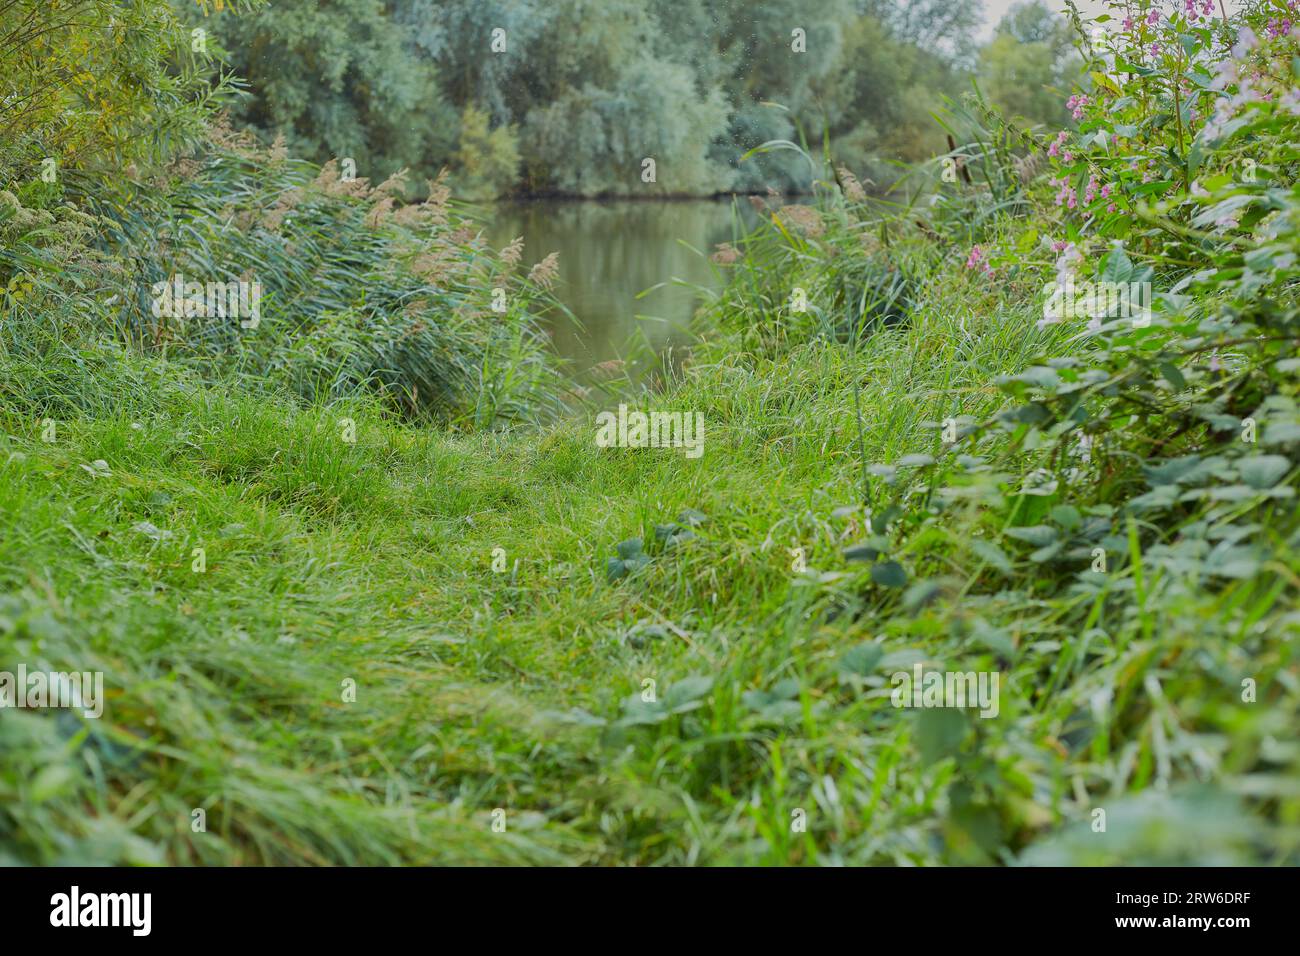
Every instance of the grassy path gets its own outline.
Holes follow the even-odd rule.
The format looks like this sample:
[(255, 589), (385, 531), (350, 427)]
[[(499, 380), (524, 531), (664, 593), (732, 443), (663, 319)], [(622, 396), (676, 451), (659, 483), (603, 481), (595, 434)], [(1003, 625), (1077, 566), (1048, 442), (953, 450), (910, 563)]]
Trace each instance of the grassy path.
[[(458, 436), (395, 425), (365, 406), (300, 411), (188, 384), (157, 392), (127, 378), (104, 384), (96, 404), (58, 424), (55, 442), (41, 442), (29, 423), (7, 420), (0, 507), (2, 560), (16, 592), (4, 600), (8, 642), (54, 664), (91, 659), (107, 673), (108, 714), (89, 737), (109, 792), (73, 768), (76, 742), (30, 717), (9, 731), (10, 745), (63, 758), (38, 775), (7, 780), (22, 805), (24, 850), (47, 858), (92, 853), (202, 862), (556, 860), (659, 862), (812, 859), (832, 829), (844, 855), (914, 854), (933, 813), (933, 786), (884, 780), (884, 765), (906, 766), (907, 724), (882, 701), (844, 695), (836, 682), (836, 659), (873, 633), (872, 620), (815, 625), (806, 620), (812, 602), (855, 581), (838, 552), (862, 532), (860, 516), (832, 517), (859, 485), (845, 350), (812, 345), (770, 364), (716, 346), (702, 352), (688, 379), (660, 407), (704, 411), (705, 455), (694, 462), (673, 449), (597, 449), (585, 417), (540, 433)], [(868, 457), (879, 461), (931, 447), (946, 397), (966, 391), (968, 414), (993, 401), (978, 385), (1022, 363), (1033, 336), (936, 315), (922, 327), (882, 335), (861, 353)], [(644, 538), (689, 508), (708, 516), (693, 540), (661, 553), (634, 579), (611, 586), (603, 568), (620, 540)], [(610, 727), (651, 680), (658, 700), (683, 709), (647, 726)], [(820, 799), (831, 815), (801, 837), (783, 821)], [(675, 700), (672, 686), (695, 675), (714, 679), (708, 698)], [(192, 809), (205, 808), (207, 833), (192, 832)], [(355, 421), (355, 445), (344, 441), (347, 418)], [(745, 693), (770, 694), (766, 711)], [(800, 547), (808, 572), (793, 573)]]

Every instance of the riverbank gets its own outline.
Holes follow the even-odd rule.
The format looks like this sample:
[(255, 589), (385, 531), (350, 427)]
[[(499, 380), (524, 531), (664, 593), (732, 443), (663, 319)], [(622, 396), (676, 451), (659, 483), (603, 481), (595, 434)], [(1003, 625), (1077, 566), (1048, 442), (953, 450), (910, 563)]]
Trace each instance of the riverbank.
[[(1172, 862), (1208, 848), (1225, 860), (1251, 860), (1269, 819), (1242, 808), (1239, 782), (1285, 780), (1250, 770), (1251, 756), (1292, 719), (1296, 694), (1284, 680), (1291, 631), (1282, 570), (1234, 591), (1192, 589), (1154, 569), (1144, 535), (1114, 546), (1108, 583), (1071, 584), (1079, 569), (1017, 553), (974, 506), (930, 517), (936, 483), (901, 517), (887, 517), (895, 472), (930, 462), (958, 398), (963, 422), (987, 421), (1004, 405), (997, 376), (1020, 374), (1038, 353), (1065, 350), (1075, 330), (1039, 325), (1036, 304), (941, 266), (924, 284), (910, 323), (863, 336), (856, 350), (760, 316), (767, 300), (738, 276), (709, 337), (666, 392), (631, 397), (641, 409), (698, 412), (705, 420), (700, 458), (669, 448), (600, 447), (595, 405), (549, 427), (465, 435), (402, 424), (373, 401), (301, 407), (198, 384), (142, 389), (150, 364), (127, 355), (95, 387), (77, 378), (75, 354), (47, 355), (44, 373), (64, 375), (95, 402), (45, 442), (31, 421), (6, 412), (0, 478), (5, 566), (27, 569), (4, 603), (5, 651), (105, 672), (106, 717), (74, 726), (23, 713), (5, 714), (5, 805), (22, 808), (21, 827), (6, 834), (10, 857), (31, 862), (316, 863), (990, 863), (1026, 857), (1057, 862)], [(1000, 676), (998, 718), (894, 707), (890, 674), (924, 664)], [(1047, 537), (1107, 512), (1080, 492), (1023, 500)], [(1273, 716), (1244, 717), (1236, 679), (1243, 648)], [(795, 241), (781, 282), (832, 277)], [(1124, 839), (1088, 842), (1095, 803)], [(782, 233), (770, 229), (748, 255), (769, 265)], [(873, 511), (863, 509), (862, 460), (872, 462)], [(1210, 791), (1178, 785), (1209, 772)], [(1195, 843), (1157, 839), (1171, 827)]]
[[(597, 447), (594, 422), (579, 417), (538, 434), (453, 435), (397, 424), (371, 404), (298, 410), (197, 386), (163, 394), (118, 393), (134, 376), (105, 387), (98, 412), (62, 424), (53, 444), (10, 417), (2, 455), (5, 563), (33, 570), (5, 605), (9, 650), (35, 642), (49, 661), (78, 660), (106, 672), (108, 713), (82, 744), (102, 756), (114, 785), (101, 791), (59, 724), (22, 714), (6, 719), (6, 800), (30, 809), (12, 847), (27, 860), (218, 862), (701, 862), (929, 859), (922, 835), (944, 826), (934, 807), (945, 777), (911, 769), (886, 788), (883, 767), (905, 761), (911, 725), (843, 668), (843, 654), (879, 636), (872, 619), (809, 621), (809, 608), (859, 587), (863, 577), (839, 552), (862, 531), (862, 514), (835, 515), (858, 500), (855, 425), (845, 399), (854, 376), (867, 382), (867, 453), (885, 461), (932, 446), (922, 428), (958, 354), (984, 375), (1017, 370), (1033, 340), (991, 320), (974, 329), (936, 314), (922, 326), (870, 340), (857, 359), (826, 345), (807, 345), (774, 362), (720, 343), (699, 352), (687, 378), (655, 404), (701, 410), (706, 418), (704, 454)], [(653, 559), (632, 581), (609, 583), (605, 566), (620, 542), (640, 537)], [(705, 516), (688, 541), (657, 551), (654, 530), (691, 510)], [(155, 811), (127, 829), (113, 793), (141, 788)], [(808, 835), (791, 834), (787, 818), (797, 806), (814, 815)], [(207, 833), (189, 830), (193, 810), (206, 810)], [(650, 680), (660, 705), (634, 706)], [(355, 445), (341, 441), (341, 419), (355, 421)], [(505, 809), (506, 833), (493, 832), (491, 812)], [(809, 571), (793, 572), (793, 549), (802, 548)], [(194, 572), (194, 549), (204, 549), (206, 570)]]
[[(1222, 30), (1143, 20), (1113, 41), (1164, 59), (1140, 75), (1098, 54), (1090, 93), (1071, 98), (1080, 126), (1040, 140), (983, 112), (952, 159), (953, 179), (905, 216), (883, 216), (850, 173), (824, 174), (817, 204), (764, 209), (761, 225), (709, 257), (720, 281), (694, 318), (691, 355), (646, 384), (617, 377), (586, 390), (558, 375), (538, 328), (559, 270), (549, 255), (517, 275), (522, 249), (487, 242), (437, 188), (425, 204), (397, 205), (397, 182), (377, 186), (222, 139), (149, 179), (47, 181), (0, 193), (4, 290), (0, 374), (0, 864), (669, 864), (1076, 865), (1293, 864), (1297, 861), (1300, 604), (1300, 202), (1295, 40), (1250, 14)], [(174, 273), (205, 283), (261, 282), (255, 327), (226, 312), (162, 317), (141, 292)], [(56, 697), (10, 701), (8, 674), (60, 675)], [(1095, 295), (1101, 286), (1144, 290), (1136, 316)], [(1172, 130), (1161, 85), (1199, 110)]]

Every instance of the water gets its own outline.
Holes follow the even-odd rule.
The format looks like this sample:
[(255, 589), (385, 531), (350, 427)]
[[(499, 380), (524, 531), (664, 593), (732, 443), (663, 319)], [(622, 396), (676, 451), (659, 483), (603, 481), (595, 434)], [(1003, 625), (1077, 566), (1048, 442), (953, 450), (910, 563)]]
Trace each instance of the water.
[[(650, 358), (690, 342), (686, 327), (700, 300), (700, 291), (673, 282), (716, 290), (724, 279), (726, 270), (707, 261), (717, 243), (732, 241), (757, 222), (757, 216), (748, 202), (723, 199), (678, 201), (580, 200), (537, 200), (496, 204), (488, 209), (487, 236), (496, 249), (521, 235), (524, 239), (523, 272), (552, 252), (559, 252), (559, 278), (554, 292), (580, 322), (577, 326), (564, 315), (547, 319), (557, 353), (570, 361), (572, 371), (581, 378), (593, 365), (635, 356), (642, 368)], [(637, 340), (649, 346), (649, 353), (635, 349)], [(637, 295), (659, 285), (642, 298)]]

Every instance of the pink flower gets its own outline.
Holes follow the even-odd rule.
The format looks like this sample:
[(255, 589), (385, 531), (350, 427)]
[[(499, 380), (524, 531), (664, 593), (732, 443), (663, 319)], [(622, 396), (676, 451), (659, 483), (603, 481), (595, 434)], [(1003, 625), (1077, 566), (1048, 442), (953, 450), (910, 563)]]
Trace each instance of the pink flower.
[(1135, 21), (1130, 17), (1126, 17), (1123, 21), (1122, 27), (1125, 32), (1130, 32), (1134, 29)]
[(1117, 208), (1116, 204), (1113, 202), (1109, 202), (1106, 208), (1108, 213), (1112, 213), (1116, 212)]
[(1077, 204), (1077, 200), (1076, 191), (1069, 185), (1069, 181), (1066, 176), (1062, 176), (1059, 180), (1051, 180), (1052, 184), (1058, 187), (1058, 192), (1055, 198), (1055, 205), (1059, 206), (1066, 205), (1070, 208), (1075, 208)]
[(1069, 151), (1065, 151), (1063, 155), (1063, 160), (1065, 163), (1069, 163), (1073, 161), (1073, 153)]
[(1149, 49), (1150, 54), (1154, 57), (1159, 56), (1162, 50), (1161, 44), (1157, 43), (1152, 43)]
[(1108, 183), (1101, 187), (1100, 193), (1103, 198), (1110, 198), (1112, 190), (1112, 185)]
[(1086, 187), (1084, 201), (1085, 205), (1090, 205), (1096, 198), (1098, 187), (1098, 182), (1094, 173), (1090, 177)]
[(1048, 153), (1049, 156), (1056, 157), (1059, 155), (1059, 148), (1064, 142), (1068, 135), (1066, 131), (1060, 131), (1055, 141), (1049, 146)]
[(1160, 20), (1160, 15), (1158, 11), (1153, 9), (1149, 13), (1146, 19), (1147, 24), (1151, 26), (1155, 26), (1159, 24)]

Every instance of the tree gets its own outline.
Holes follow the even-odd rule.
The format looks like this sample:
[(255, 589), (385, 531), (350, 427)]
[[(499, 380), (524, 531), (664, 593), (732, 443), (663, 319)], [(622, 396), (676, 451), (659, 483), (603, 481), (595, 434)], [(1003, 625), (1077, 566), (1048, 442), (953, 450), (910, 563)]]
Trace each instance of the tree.
[(202, 135), (208, 106), (230, 90), (223, 82), (210, 89), (205, 79), (205, 57), (163, 0), (8, 0), (0, 5), (0, 182), (18, 174), (26, 180), (62, 184), (56, 170), (111, 164), (120, 169), (136, 159), (161, 159), (174, 146), (194, 142)]
[(274, 4), (247, 17), (216, 16), (213, 20), (230, 55), (231, 66), (246, 79), (253, 92), (235, 117), (264, 131), (267, 138), (282, 134), (292, 154), (318, 161), (353, 158), (359, 175), (378, 181), (405, 165), (421, 175), (432, 175), (452, 151), (458, 125), (456, 112), (440, 92), (434, 61), (423, 56), (380, 0), (279, 0)]
[[(631, 63), (612, 90), (589, 84), (569, 91), (556, 102), (535, 108), (528, 116), (524, 137), (530, 147), (526, 162), (530, 187), (580, 194), (706, 194), (727, 188), (731, 177), (707, 160), (709, 143), (725, 128), (727, 105), (716, 91), (705, 97), (698, 94), (688, 68), (646, 56)], [(645, 159), (654, 160), (654, 180), (647, 183)]]
[(459, 196), (470, 199), (493, 198), (508, 192), (514, 187), (519, 175), (520, 157), (517, 141), (513, 127), (501, 126), (489, 131), (489, 113), (468, 105), (462, 114), (459, 145), (454, 157), (456, 171), (453, 182)]
[(1064, 106), (1065, 90), (1070, 84), (1070, 74), (1078, 71), (1080, 62), (1074, 52), (1068, 22), (1037, 2), (1026, 2), (1013, 7), (999, 23), (994, 39), (981, 51), (979, 71), (982, 85), (987, 98), (1009, 116), (1032, 122), (1057, 127), (1069, 120)]

